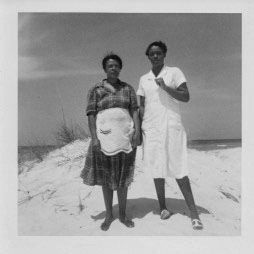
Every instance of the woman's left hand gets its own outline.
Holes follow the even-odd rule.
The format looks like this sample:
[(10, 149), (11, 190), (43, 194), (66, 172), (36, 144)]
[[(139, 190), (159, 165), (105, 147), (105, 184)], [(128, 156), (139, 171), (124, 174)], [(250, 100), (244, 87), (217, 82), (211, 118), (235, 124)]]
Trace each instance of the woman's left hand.
[(135, 132), (132, 138), (132, 139), (131, 143), (133, 148), (135, 148), (140, 145), (141, 145), (141, 136), (140, 132)]

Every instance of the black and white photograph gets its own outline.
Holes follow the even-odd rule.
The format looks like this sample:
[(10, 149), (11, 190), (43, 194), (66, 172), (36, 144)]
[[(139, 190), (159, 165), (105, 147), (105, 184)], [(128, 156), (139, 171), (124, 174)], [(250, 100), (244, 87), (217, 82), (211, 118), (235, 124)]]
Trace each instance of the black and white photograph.
[[(155, 5), (154, 9), (149, 5), (142, 9), (142, 1), (138, 1), (136, 6), (113, 8), (114, 3), (104, 7), (98, 3), (94, 7), (80, 3), (74, 7), (66, 4), (65, 8), (47, 8), (23, 6), (15, 6), (15, 38), (13, 63), (7, 59), (7, 42), (3, 43), (4, 57), (2, 62), (17, 69), (9, 74), (12, 90), (6, 87), (9, 81), (4, 77), (2, 117), (10, 121), (1, 128), (3, 166), (12, 173), (4, 173), (2, 179), (10, 190), (13, 197), (2, 214), (3, 222), (6, 215), (13, 218), (12, 228), (19, 239), (25, 236), (30, 245), (33, 237), (47, 236), (52, 245), (54, 236), (63, 244), (74, 239), (83, 243), (83, 236), (93, 247), (99, 238), (110, 247), (108, 251), (120, 251), (121, 245), (134, 238), (147, 243), (147, 252), (160, 253), (167, 250), (172, 243), (172, 252), (204, 253), (225, 252), (228, 241), (233, 242), (228, 248), (235, 254), (242, 247), (246, 230), (251, 225), (246, 216), (251, 214), (252, 200), (249, 169), (252, 164), (250, 160), (254, 142), (250, 135), (252, 123), (251, 91), (247, 86), (251, 79), (248, 58), (254, 53), (246, 47), (250, 45), (251, 29), (246, 25), (248, 5), (234, 5), (225, 12), (226, 5), (218, 5), (208, 10), (194, 9), (162, 3)], [(199, 238), (214, 241), (207, 249)], [(8, 253), (16, 253), (13, 247), (5, 247)], [(114, 248), (113, 244), (119, 236), (123, 237)], [(7, 25), (1, 26), (9, 38)], [(8, 191), (3, 190), (3, 198), (7, 200)], [(25, 253), (34, 253), (37, 247), (33, 247)], [(9, 141), (10, 134), (15, 132), (13, 142)], [(71, 253), (70, 246), (61, 253)], [(7, 150), (12, 159), (3, 156)], [(162, 239), (163, 245), (159, 248), (159, 243), (156, 239)], [(14, 96), (9, 101), (5, 92)], [(56, 254), (55, 247), (47, 252)], [(181, 239), (185, 239), (184, 244), (189, 247), (181, 246)], [(95, 250), (104, 249), (98, 245)], [(1, 71), (5, 77), (5, 67)], [(130, 245), (125, 251), (131, 251)], [(140, 245), (135, 251), (141, 251)], [(8, 181), (3, 180), (8, 175)]]
[[(18, 143), (19, 147), (18, 206), (18, 230), (20, 235), (100, 235), (104, 234), (113, 235), (241, 235), (241, 39), (241, 14), (220, 14), (124, 13), (19, 13), (19, 30), (18, 45), (19, 49), (18, 76)], [(154, 78), (164, 77), (166, 85), (174, 87), (178, 94), (170, 94), (155, 83)], [(125, 141), (133, 130), (130, 143), (137, 132), (144, 138), (135, 148)], [(106, 59), (105, 64), (116, 61), (119, 66), (118, 54), (122, 65), (118, 72), (102, 66), (102, 61)], [(155, 61), (149, 54), (164, 47), (168, 48), (163, 59), (155, 53)], [(132, 88), (118, 88), (114, 80), (127, 83)], [(124, 214), (135, 227), (131, 229), (119, 220), (125, 220)], [(101, 153), (94, 152), (97, 138), (101, 146)], [(138, 103), (139, 96), (143, 99), (144, 117), (140, 116), (142, 103)], [(152, 42), (158, 42), (148, 50), (148, 56), (144, 53)], [(117, 92), (109, 93), (106, 86), (113, 87)], [(105, 219), (105, 229), (101, 230), (100, 225)], [(98, 129), (106, 133), (92, 133)], [(139, 123), (135, 123), (135, 117), (140, 118)], [(189, 144), (185, 150), (186, 136)], [(149, 69), (158, 70), (156, 75)], [(92, 120), (98, 118), (93, 127)], [(117, 200), (117, 194), (123, 195)], [(134, 123), (133, 128), (127, 126)], [(192, 189), (193, 195), (188, 194)], [(183, 194), (187, 197), (186, 203)]]

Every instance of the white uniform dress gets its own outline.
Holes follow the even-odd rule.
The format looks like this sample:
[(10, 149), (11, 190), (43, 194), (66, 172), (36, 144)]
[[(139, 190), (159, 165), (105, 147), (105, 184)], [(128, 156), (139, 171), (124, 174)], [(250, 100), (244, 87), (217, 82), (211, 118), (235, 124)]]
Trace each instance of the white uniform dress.
[(153, 178), (162, 178), (171, 177), (179, 179), (188, 175), (187, 158), (187, 142), (186, 133), (182, 123), (179, 105), (179, 101), (175, 99), (157, 85), (154, 78), (164, 78), (163, 79), (166, 85), (175, 89), (184, 82), (186, 82), (185, 76), (179, 68), (175, 67), (170, 67), (164, 66), (163, 68), (157, 77), (151, 71), (140, 78), (139, 87), (136, 95), (145, 96), (145, 110), (142, 124), (143, 138), (143, 161), (144, 170), (149, 170)]

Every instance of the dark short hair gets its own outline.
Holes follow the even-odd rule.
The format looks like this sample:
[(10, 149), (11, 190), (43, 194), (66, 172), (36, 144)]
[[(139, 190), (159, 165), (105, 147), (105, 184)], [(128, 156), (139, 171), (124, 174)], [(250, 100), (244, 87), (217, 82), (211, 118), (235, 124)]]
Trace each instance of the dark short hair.
[(166, 44), (160, 41), (154, 41), (156, 42), (152, 42), (151, 45), (150, 43), (146, 50), (145, 55), (148, 56), (149, 54), (149, 50), (150, 52), (151, 47), (156, 46), (160, 47), (161, 49), (164, 53), (165, 55), (167, 51), (167, 46), (165, 45)]
[(105, 71), (106, 69), (106, 64), (109, 59), (111, 59), (116, 60), (119, 64), (121, 70), (122, 68), (122, 62), (121, 58), (117, 55), (113, 53), (109, 53), (103, 58), (102, 62), (102, 66)]

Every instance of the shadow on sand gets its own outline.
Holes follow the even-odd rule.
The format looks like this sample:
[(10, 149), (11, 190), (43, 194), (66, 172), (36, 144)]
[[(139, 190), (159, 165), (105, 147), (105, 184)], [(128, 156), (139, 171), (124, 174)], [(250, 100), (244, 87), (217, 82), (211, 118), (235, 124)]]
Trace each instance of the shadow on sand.
[[(129, 218), (133, 219), (137, 218), (140, 219), (144, 217), (151, 212), (153, 212), (153, 214), (159, 215), (159, 209), (158, 202), (156, 199), (144, 198), (138, 198), (136, 199), (128, 199), (127, 204), (127, 214)], [(175, 214), (182, 214), (182, 215), (190, 217), (189, 209), (188, 208), (186, 204), (185, 200), (182, 199), (166, 198), (166, 204), (168, 209)], [(105, 218), (106, 212), (104, 211), (94, 216), (92, 214), (91, 218), (96, 221)], [(210, 214), (210, 212), (204, 208), (197, 205), (197, 209), (199, 214)], [(115, 217), (118, 217), (118, 206), (117, 204), (113, 206), (113, 213)]]

